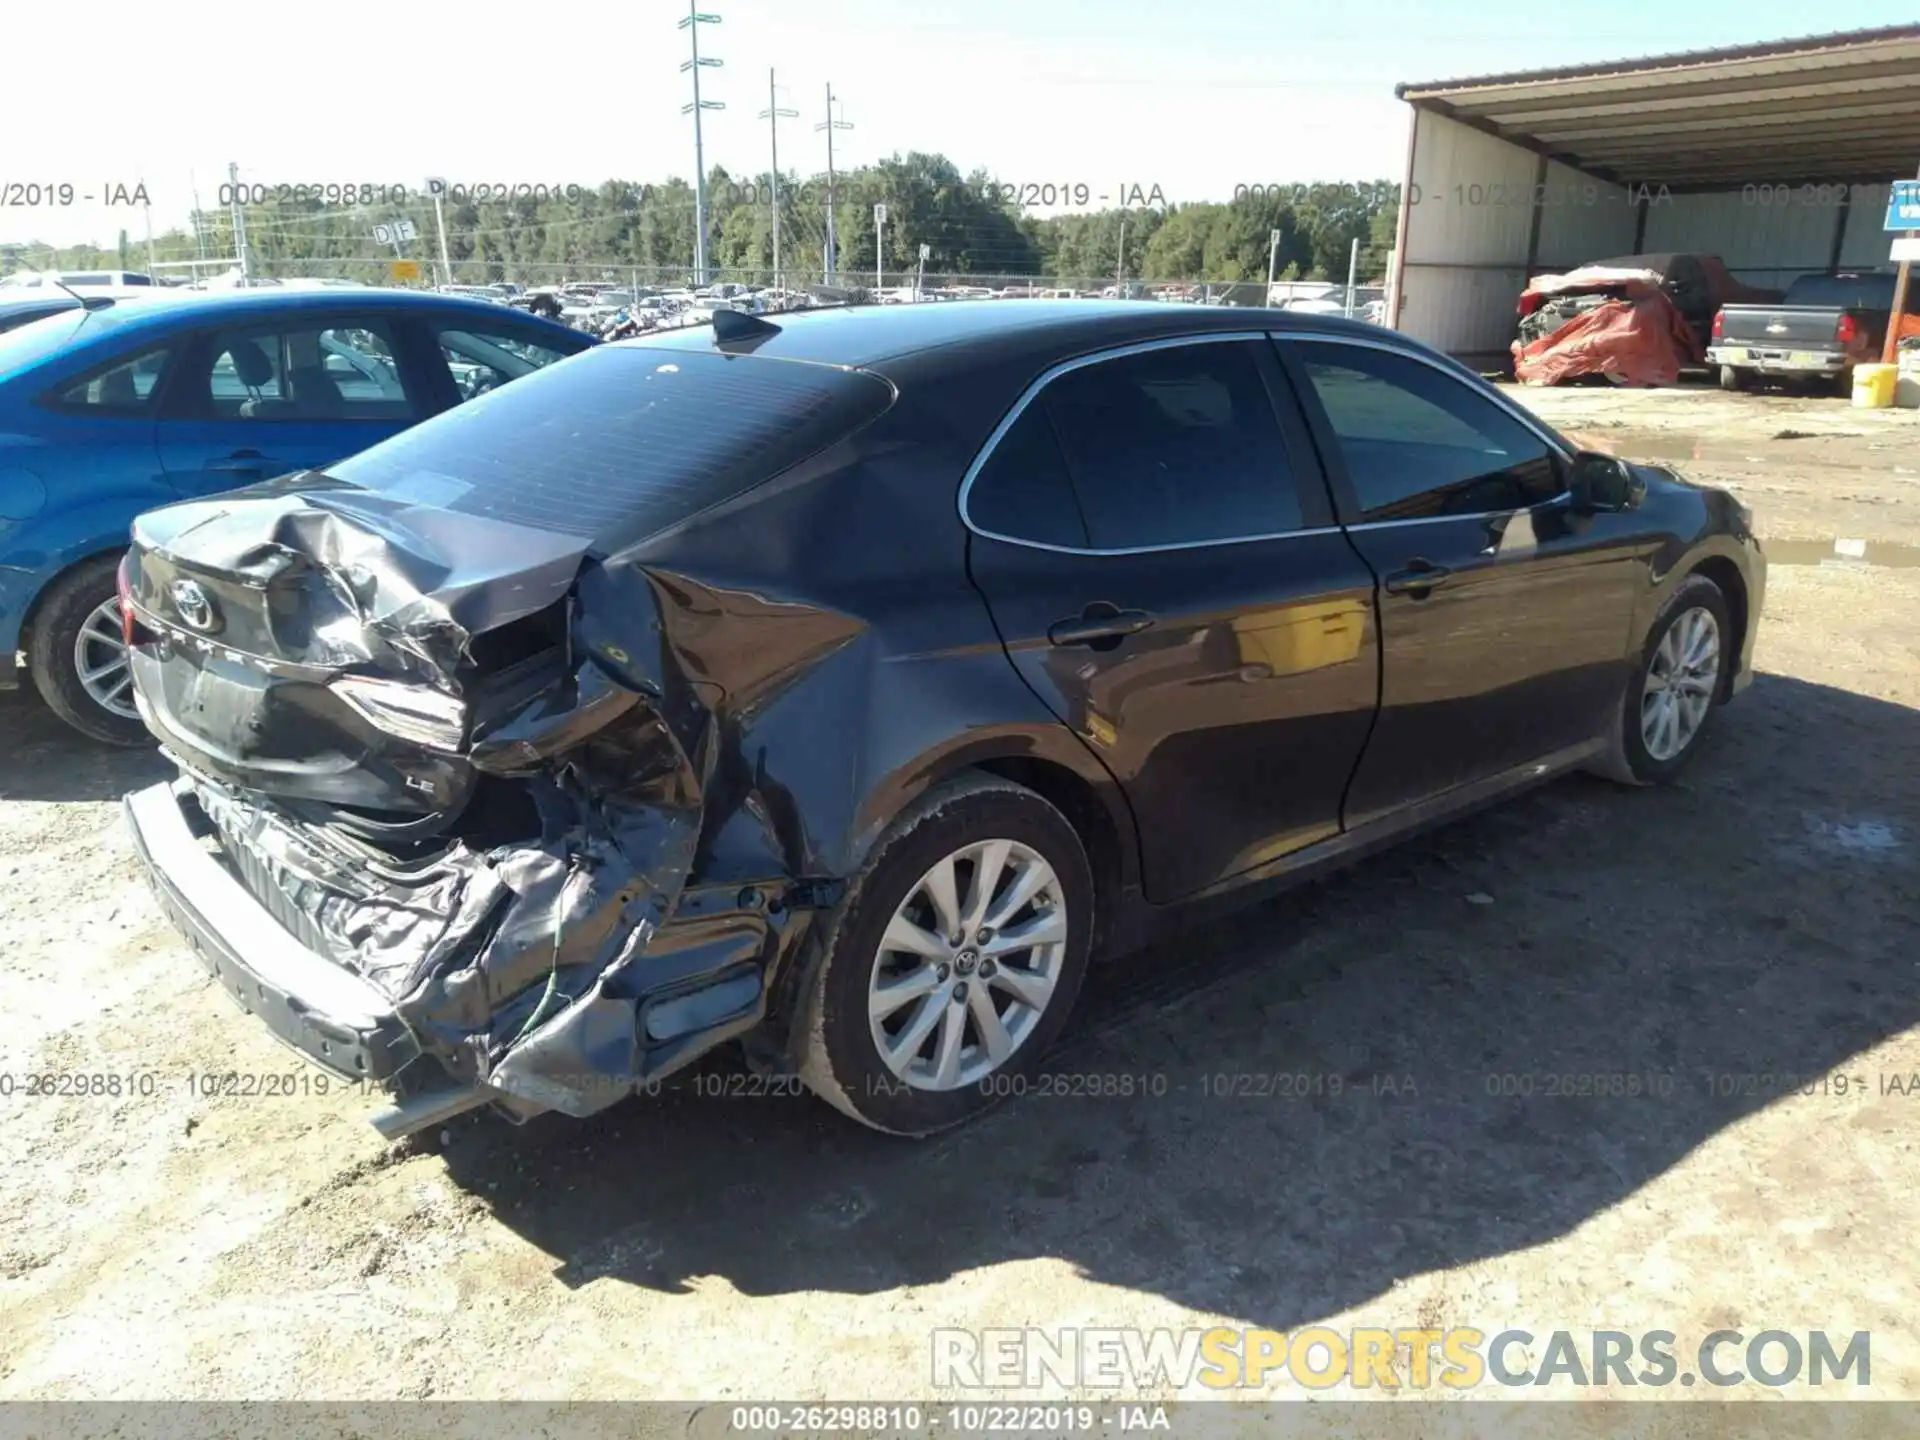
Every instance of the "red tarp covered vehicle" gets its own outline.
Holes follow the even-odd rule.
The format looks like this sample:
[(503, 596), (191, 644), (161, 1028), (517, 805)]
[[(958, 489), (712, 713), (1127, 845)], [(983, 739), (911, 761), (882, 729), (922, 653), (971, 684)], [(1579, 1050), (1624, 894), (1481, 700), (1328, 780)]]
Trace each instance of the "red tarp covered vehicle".
[(1516, 377), (1525, 383), (1552, 384), (1590, 374), (1604, 374), (1618, 383), (1648, 385), (1673, 383), (1681, 365), (1701, 363), (1713, 315), (1723, 304), (1777, 302), (1782, 292), (1748, 285), (1734, 278), (1717, 255), (1662, 253), (1595, 261), (1565, 273), (1532, 278), (1519, 303), (1519, 337), (1513, 344)]
[(1661, 277), (1653, 271), (1587, 267), (1562, 275), (1535, 277), (1520, 299), (1521, 335), (1512, 345), (1516, 378), (1525, 384), (1552, 385), (1589, 374), (1602, 374), (1618, 383), (1648, 386), (1674, 383), (1682, 365), (1699, 363), (1704, 353), (1692, 326), (1662, 287)]

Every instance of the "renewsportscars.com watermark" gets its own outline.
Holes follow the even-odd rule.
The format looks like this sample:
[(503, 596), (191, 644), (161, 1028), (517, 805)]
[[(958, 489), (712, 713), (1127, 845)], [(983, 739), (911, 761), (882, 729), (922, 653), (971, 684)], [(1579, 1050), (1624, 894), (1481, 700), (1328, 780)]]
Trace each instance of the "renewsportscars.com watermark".
[(1467, 1390), (1490, 1384), (1506, 1387), (1692, 1387), (1869, 1385), (1871, 1333), (1715, 1330), (1691, 1347), (1682, 1347), (1675, 1332), (1482, 1330), (1473, 1328), (1356, 1328), (1343, 1332), (1318, 1325), (1290, 1332), (1256, 1328), (1165, 1329), (1109, 1328), (935, 1330), (932, 1335), (932, 1382), (942, 1390), (1024, 1390), (1121, 1391), (1266, 1389), (1289, 1382), (1308, 1389)]

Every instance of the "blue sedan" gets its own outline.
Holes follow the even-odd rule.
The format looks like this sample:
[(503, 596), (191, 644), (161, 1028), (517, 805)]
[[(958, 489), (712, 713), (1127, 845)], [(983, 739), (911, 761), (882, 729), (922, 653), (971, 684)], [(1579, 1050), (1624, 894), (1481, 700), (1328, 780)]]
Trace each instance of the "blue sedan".
[(417, 422), (595, 343), (580, 332), (495, 304), (399, 290), (323, 287), (156, 296), (128, 305), (65, 311), (0, 334), (0, 689), (18, 685), (17, 653), (49, 706), (78, 729), (102, 741), (135, 745), (148, 738), (134, 707), (118, 611), (116, 572), (132, 519), (146, 509), (337, 461)]

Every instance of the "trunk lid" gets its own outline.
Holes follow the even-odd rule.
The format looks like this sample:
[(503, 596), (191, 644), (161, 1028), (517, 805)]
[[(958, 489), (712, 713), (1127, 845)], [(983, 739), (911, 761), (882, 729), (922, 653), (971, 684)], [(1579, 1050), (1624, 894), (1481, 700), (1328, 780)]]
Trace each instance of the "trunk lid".
[(562, 676), (567, 661), (565, 598), (582, 565), (586, 540), (388, 497), (308, 474), (147, 513), (135, 522), (126, 574), (129, 603), (140, 630), (132, 653), (137, 695), (148, 724), (182, 766), (226, 783), (282, 799), (364, 811), (396, 822), (458, 813), (471, 791), (474, 774), (464, 752), (476, 734)]

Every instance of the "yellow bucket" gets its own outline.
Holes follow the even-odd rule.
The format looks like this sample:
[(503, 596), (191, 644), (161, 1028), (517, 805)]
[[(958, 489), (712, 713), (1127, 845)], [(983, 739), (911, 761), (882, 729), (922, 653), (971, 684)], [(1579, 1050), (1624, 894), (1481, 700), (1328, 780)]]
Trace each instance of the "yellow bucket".
[(1883, 364), (1863, 364), (1855, 366), (1852, 399), (1854, 408), (1886, 408), (1893, 406), (1897, 385), (1898, 371), (1896, 366)]

